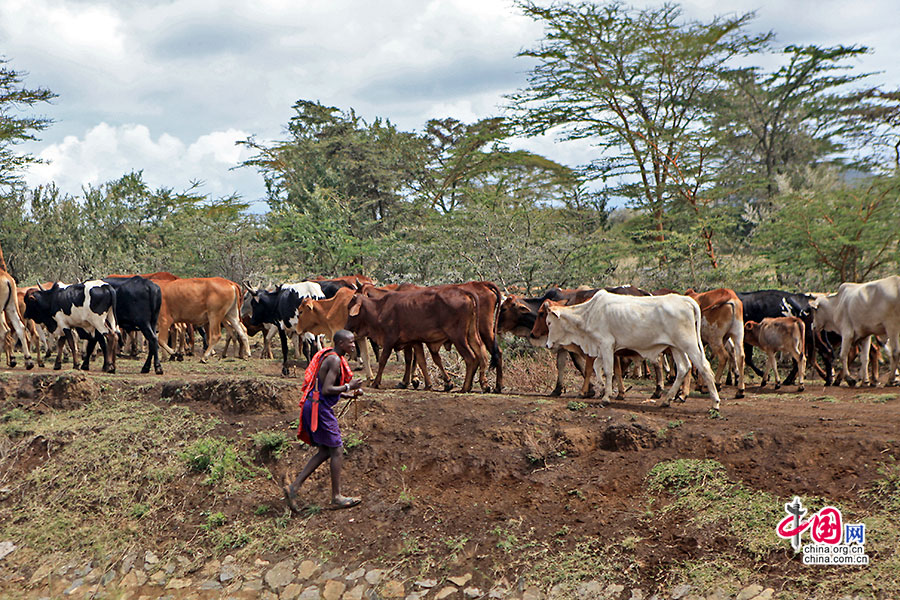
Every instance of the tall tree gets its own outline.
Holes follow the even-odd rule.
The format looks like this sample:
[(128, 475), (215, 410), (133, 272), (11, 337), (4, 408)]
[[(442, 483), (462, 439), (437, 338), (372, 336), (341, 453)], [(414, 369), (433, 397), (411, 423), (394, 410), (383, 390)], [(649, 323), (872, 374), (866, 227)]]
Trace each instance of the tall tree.
[(51, 101), (56, 95), (46, 88), (30, 89), (23, 86), (25, 73), (9, 68), (9, 60), (0, 55), (0, 188), (21, 182), (21, 171), (24, 166), (37, 160), (33, 155), (17, 152), (15, 146), (22, 142), (36, 139), (36, 134), (50, 125), (51, 119), (27, 114), (26, 110), (38, 104)]
[(845, 92), (847, 86), (867, 75), (849, 72), (848, 61), (868, 51), (865, 47), (851, 46), (820, 47), (811, 46), (789, 46), (782, 52), (787, 61), (774, 72), (765, 73), (758, 66), (728, 70), (723, 74), (728, 84), (715, 99), (711, 121), (712, 131), (718, 142), (717, 156), (722, 163), (718, 180), (726, 192), (750, 202), (771, 201), (778, 192), (777, 178), (795, 176), (808, 166), (838, 152), (850, 134), (859, 131), (864, 122), (853, 118), (854, 109), (858, 106), (857, 94)]
[[(590, 139), (600, 151), (587, 170), (589, 176), (613, 183), (611, 193), (628, 198), (632, 205), (651, 213), (657, 241), (666, 238), (667, 212), (674, 204), (687, 206), (703, 221), (709, 200), (703, 196), (712, 181), (709, 170), (710, 138), (704, 125), (708, 96), (721, 86), (721, 73), (730, 59), (758, 50), (770, 36), (749, 36), (742, 32), (754, 14), (714, 18), (708, 23), (684, 22), (679, 8), (672, 4), (640, 10), (628, 8), (619, 3), (555, 3), (546, 8), (528, 0), (518, 3), (525, 13), (546, 26), (545, 38), (539, 47), (519, 54), (537, 61), (529, 77), (528, 87), (510, 96), (511, 108), (522, 132), (533, 136), (553, 130), (564, 140)], [(711, 225), (700, 228), (711, 265), (717, 265)]]

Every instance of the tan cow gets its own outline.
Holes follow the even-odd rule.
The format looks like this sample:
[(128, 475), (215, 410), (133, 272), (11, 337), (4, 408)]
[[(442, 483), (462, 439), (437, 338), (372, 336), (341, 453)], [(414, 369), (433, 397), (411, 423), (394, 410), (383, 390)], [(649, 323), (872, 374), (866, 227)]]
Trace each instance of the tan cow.
[(761, 322), (749, 321), (745, 323), (745, 341), (754, 346), (758, 347), (767, 354), (767, 363), (763, 370), (761, 386), (766, 385), (770, 368), (774, 373), (775, 389), (779, 389), (781, 385), (777, 370), (776, 352), (788, 353), (798, 366), (798, 391), (804, 391), (804, 377), (806, 364), (805, 343), (805, 325), (801, 319), (793, 316), (764, 318)]
[(743, 353), (744, 335), (743, 306), (741, 301), (732, 289), (721, 288), (699, 294), (690, 288), (684, 294), (695, 300), (700, 306), (702, 315), (701, 334), (702, 340), (719, 360), (715, 376), (717, 386), (721, 384), (721, 377), (729, 365), (731, 354), (726, 347), (726, 342), (730, 340), (733, 345), (734, 364), (739, 384), (735, 398), (743, 398), (745, 389), (744, 378), (744, 357)]
[(26, 369), (32, 369), (34, 365), (21, 316), (18, 309), (17, 285), (14, 278), (7, 272), (5, 260), (0, 248), (0, 310), (6, 318), (0, 318), (0, 353), (7, 352), (7, 345), (11, 344), (8, 356), (10, 368), (16, 365), (15, 361), (11, 354), (11, 350), (16, 342), (10, 337), (8, 342), (7, 332), (14, 331), (22, 346)]
[(220, 277), (198, 278), (177, 279), (169, 281), (156, 280), (162, 291), (162, 303), (158, 324), (158, 335), (160, 345), (169, 356), (177, 356), (177, 352), (167, 345), (169, 328), (178, 322), (206, 328), (208, 339), (208, 346), (200, 361), (207, 362), (221, 335), (221, 329), (223, 325), (231, 329), (240, 342), (240, 358), (246, 358), (250, 356), (249, 342), (246, 331), (240, 319), (241, 291), (238, 284)]

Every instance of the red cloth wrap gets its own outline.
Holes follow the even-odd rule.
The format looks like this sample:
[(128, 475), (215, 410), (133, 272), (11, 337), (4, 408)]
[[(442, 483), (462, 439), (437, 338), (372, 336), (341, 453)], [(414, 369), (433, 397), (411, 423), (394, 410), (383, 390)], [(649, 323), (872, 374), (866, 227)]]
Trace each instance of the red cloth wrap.
[[(309, 433), (304, 430), (302, 420), (303, 407), (308, 397), (313, 401), (311, 413), (311, 430), (316, 432), (318, 423), (318, 408), (320, 391), (317, 389), (318, 372), (322, 362), (327, 354), (334, 352), (333, 348), (325, 348), (314, 355), (305, 371), (303, 384), (301, 390), (301, 400), (299, 404), (301, 417), (297, 433), (298, 438), (308, 444), (312, 443)], [(344, 385), (352, 379), (352, 372), (346, 357), (340, 356), (341, 378), (339, 385)]]

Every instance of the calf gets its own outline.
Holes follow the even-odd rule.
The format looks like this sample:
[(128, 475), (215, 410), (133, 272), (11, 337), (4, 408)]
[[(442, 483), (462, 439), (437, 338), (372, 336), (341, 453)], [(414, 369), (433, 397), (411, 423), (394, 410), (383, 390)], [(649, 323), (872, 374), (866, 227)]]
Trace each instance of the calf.
[(45, 326), (50, 333), (57, 336), (57, 355), (53, 369), (61, 369), (62, 352), (64, 339), (73, 355), (73, 368), (78, 368), (73, 330), (85, 331), (89, 340), (81, 368), (89, 371), (89, 361), (95, 345), (99, 344), (104, 354), (104, 363), (102, 368), (104, 372), (115, 373), (116, 347), (118, 332), (116, 313), (117, 298), (115, 289), (108, 283), (97, 280), (62, 286), (56, 282), (48, 291), (41, 288), (29, 290), (25, 296), (25, 317)]
[(734, 291), (726, 288), (720, 288), (699, 294), (690, 288), (684, 294), (695, 300), (701, 308), (702, 318), (701, 336), (703, 340), (718, 359), (719, 363), (715, 375), (716, 384), (720, 385), (722, 373), (728, 368), (730, 356), (725, 343), (729, 340), (733, 345), (734, 362), (737, 373), (737, 387), (736, 398), (743, 398), (745, 389), (744, 378), (744, 363), (743, 346), (744, 329), (743, 304)]
[(761, 386), (765, 386), (767, 382), (769, 369), (774, 371), (775, 389), (779, 389), (781, 385), (777, 370), (776, 352), (788, 353), (798, 366), (798, 391), (804, 391), (805, 355), (805, 325), (801, 319), (791, 316), (786, 317), (772, 317), (764, 318), (761, 322), (749, 321), (745, 323), (745, 332), (744, 341), (763, 350), (767, 356), (767, 362), (763, 370)]

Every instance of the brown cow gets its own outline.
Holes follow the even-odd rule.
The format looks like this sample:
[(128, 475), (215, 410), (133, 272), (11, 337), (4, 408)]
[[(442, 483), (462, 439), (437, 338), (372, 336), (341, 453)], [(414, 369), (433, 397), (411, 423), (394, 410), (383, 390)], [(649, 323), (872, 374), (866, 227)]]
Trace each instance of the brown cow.
[[(735, 398), (744, 398), (744, 366), (743, 343), (744, 334), (743, 311), (743, 304), (734, 291), (725, 287), (699, 294), (690, 288), (684, 294), (695, 300), (700, 306), (702, 315), (701, 332), (702, 341), (707, 345), (718, 359), (718, 365), (715, 375), (716, 386), (720, 386), (722, 373), (728, 368), (731, 355), (725, 345), (730, 340), (734, 347), (734, 363), (739, 385)], [(686, 377), (686, 386), (689, 387), (689, 377)]]
[[(475, 373), (480, 364), (483, 373), (486, 369), (488, 353), (478, 333), (477, 302), (474, 294), (461, 289), (449, 287), (441, 290), (431, 288), (387, 293), (380, 299), (358, 294), (353, 297), (349, 305), (347, 328), (375, 340), (382, 348), (378, 371), (373, 382), (373, 387), (378, 388), (388, 358), (394, 349), (405, 344), (414, 344), (417, 360), (424, 361), (424, 355), (420, 344), (427, 344), (433, 351), (448, 342), (453, 344), (466, 364), (466, 374), (462, 392), (470, 392)], [(487, 391), (483, 380), (483, 388)]]
[(162, 291), (162, 303), (158, 325), (158, 334), (160, 346), (171, 356), (178, 356), (177, 352), (167, 345), (170, 326), (176, 323), (183, 323), (205, 327), (208, 335), (208, 344), (200, 362), (207, 362), (221, 334), (221, 328), (223, 324), (231, 329), (240, 341), (240, 358), (247, 358), (250, 353), (246, 331), (240, 320), (241, 292), (239, 285), (221, 277), (195, 278), (169, 280), (156, 280)]
[(767, 356), (767, 363), (763, 370), (761, 386), (765, 386), (767, 382), (769, 369), (774, 372), (775, 390), (779, 389), (781, 385), (777, 370), (776, 352), (788, 353), (798, 364), (798, 391), (805, 390), (804, 381), (806, 355), (805, 354), (805, 325), (800, 318), (792, 316), (785, 317), (774, 317), (764, 318), (761, 322), (749, 321), (745, 323), (745, 341), (763, 350)]
[[(5, 352), (8, 344), (14, 346), (15, 342), (11, 338), (7, 340), (8, 331), (14, 331), (22, 345), (26, 368), (31, 370), (34, 366), (21, 315), (18, 308), (17, 285), (15, 279), (7, 272), (5, 260), (0, 248), (0, 310), (6, 318), (0, 318), (0, 352)], [(11, 354), (12, 346), (8, 352), (9, 367), (13, 367), (16, 363)]]

